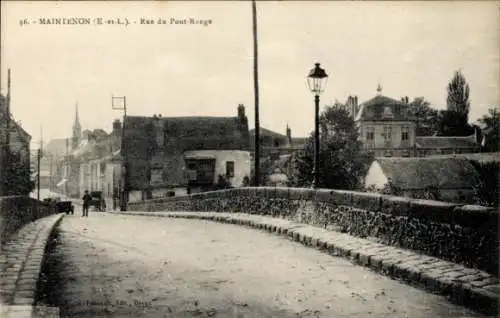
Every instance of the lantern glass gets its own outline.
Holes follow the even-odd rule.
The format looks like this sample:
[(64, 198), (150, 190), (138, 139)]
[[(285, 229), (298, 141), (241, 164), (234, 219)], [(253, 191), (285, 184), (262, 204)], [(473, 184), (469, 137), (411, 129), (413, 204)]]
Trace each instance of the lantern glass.
[(328, 75), (326, 74), (325, 70), (320, 67), (320, 63), (316, 63), (315, 68), (311, 69), (307, 78), (309, 88), (314, 95), (319, 95), (324, 91), (328, 79)]

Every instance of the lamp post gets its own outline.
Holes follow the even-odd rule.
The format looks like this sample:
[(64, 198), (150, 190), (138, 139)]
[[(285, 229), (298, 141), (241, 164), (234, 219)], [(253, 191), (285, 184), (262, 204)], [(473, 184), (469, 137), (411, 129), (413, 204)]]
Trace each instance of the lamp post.
[(319, 156), (320, 148), (319, 125), (319, 108), (320, 94), (324, 91), (328, 77), (324, 69), (320, 68), (320, 63), (315, 63), (315, 67), (311, 69), (307, 78), (308, 85), (310, 89), (314, 96), (315, 106), (315, 116), (314, 155), (313, 178), (313, 182), (312, 187), (314, 188), (318, 187), (319, 183)]
[[(128, 193), (127, 175), (128, 173), (127, 160), (127, 156), (125, 142), (124, 138), (125, 136), (124, 131), (125, 133), (125, 122), (127, 114), (126, 101), (126, 96), (120, 97), (116, 97), (112, 96), (112, 108), (116, 110), (123, 110), (124, 112), (122, 125), (121, 138), (121, 145), (122, 169), (122, 181), (120, 207), (120, 211), (127, 211)], [(123, 101), (120, 105), (119, 101)], [(114, 103), (118, 102), (118, 104)]]

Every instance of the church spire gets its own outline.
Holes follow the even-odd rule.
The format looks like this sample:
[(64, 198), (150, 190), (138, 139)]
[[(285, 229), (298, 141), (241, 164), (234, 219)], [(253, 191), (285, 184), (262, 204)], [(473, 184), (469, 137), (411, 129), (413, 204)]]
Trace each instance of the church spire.
[(72, 144), (72, 149), (75, 150), (78, 146), (80, 144), (82, 135), (81, 126), (79, 119), (78, 107), (78, 103), (76, 103), (75, 110), (75, 120), (73, 125)]
[(77, 101), (75, 108), (75, 115), (74, 128), (78, 128), (81, 127), (79, 120), (78, 103)]

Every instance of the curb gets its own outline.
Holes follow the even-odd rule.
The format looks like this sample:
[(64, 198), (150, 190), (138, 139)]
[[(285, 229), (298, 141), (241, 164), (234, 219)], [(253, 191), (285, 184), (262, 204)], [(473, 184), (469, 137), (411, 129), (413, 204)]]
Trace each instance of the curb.
[(203, 212), (111, 212), (107, 212), (113, 214), (209, 220), (222, 223), (235, 224), (258, 229), (284, 236), (294, 241), (299, 242), (306, 246), (315, 248), (334, 256), (340, 256), (349, 259), (355, 263), (370, 268), (379, 273), (402, 281), (435, 294), (446, 296), (452, 303), (470, 308), (481, 313), (494, 316), (498, 315), (498, 302), (500, 294), (500, 284), (498, 278), (483, 271), (469, 268), (461, 265), (411, 251), (370, 241), (345, 234), (284, 219), (241, 213)]
[(30, 317), (35, 308), (34, 307), (36, 294), (37, 284), (41, 270), (46, 245), (53, 230), (61, 221), (64, 216), (64, 212), (36, 220), (22, 227), (2, 248), (0, 256), (1, 273), (0, 286), (0, 297), (1, 303), (8, 306), (2, 306), (2, 310), (0, 313), (2, 317)]

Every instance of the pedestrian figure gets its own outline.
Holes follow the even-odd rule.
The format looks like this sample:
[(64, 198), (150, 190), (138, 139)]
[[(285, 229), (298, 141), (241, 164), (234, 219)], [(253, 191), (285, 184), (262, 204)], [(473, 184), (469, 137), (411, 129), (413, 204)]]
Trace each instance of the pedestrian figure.
[(89, 217), (88, 216), (88, 212), (91, 199), (92, 199), (90, 195), (89, 195), (87, 190), (84, 191), (84, 196), (82, 197), (83, 203), (83, 216)]

